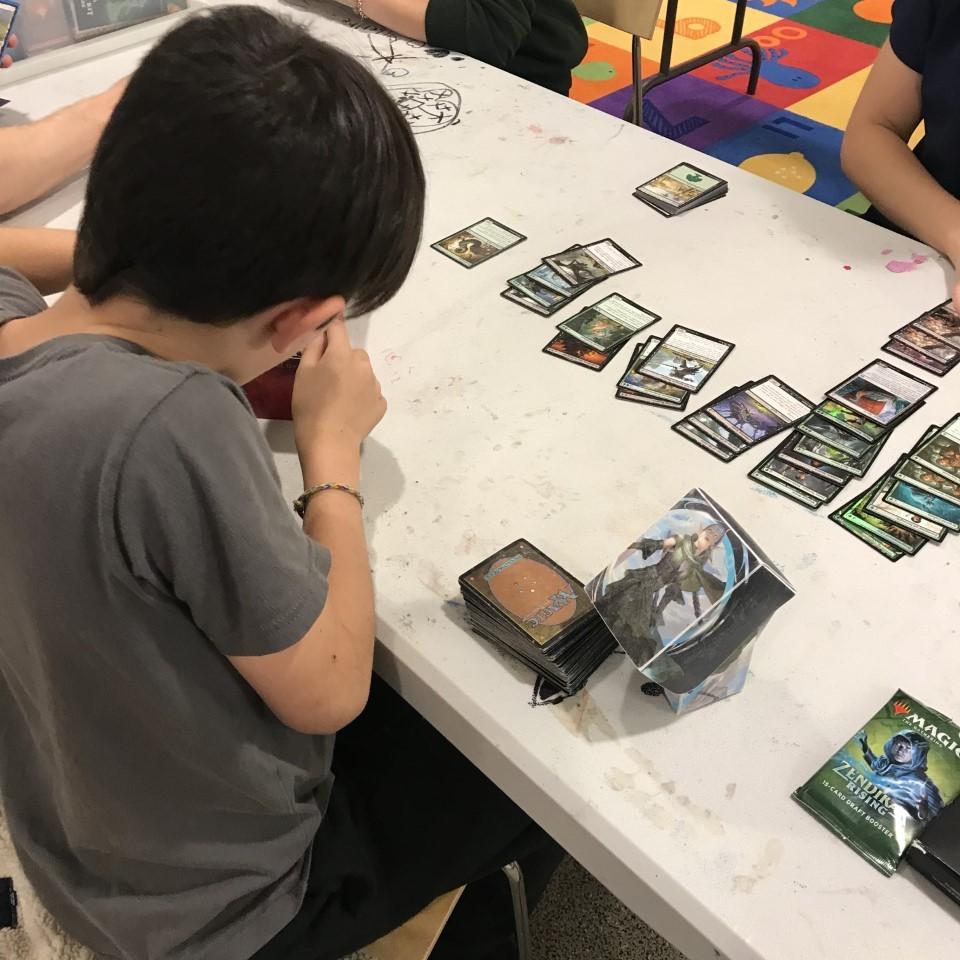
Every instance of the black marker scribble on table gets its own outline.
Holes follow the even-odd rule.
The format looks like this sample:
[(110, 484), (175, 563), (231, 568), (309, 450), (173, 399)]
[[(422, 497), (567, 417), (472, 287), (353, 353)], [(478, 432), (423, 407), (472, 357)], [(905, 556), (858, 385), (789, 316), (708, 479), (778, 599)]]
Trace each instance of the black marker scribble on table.
[(388, 87), (390, 93), (408, 122), (414, 134), (419, 134), (439, 130), (458, 123), (461, 106), (461, 98), (458, 91), (443, 82), (426, 82)]
[(429, 45), (425, 42), (405, 37), (369, 20), (360, 21), (349, 19), (342, 22), (365, 33), (370, 52), (359, 56), (380, 65), (380, 75), (393, 79), (400, 79), (409, 75), (409, 69), (398, 62), (427, 58), (440, 59), (450, 56), (450, 50)]

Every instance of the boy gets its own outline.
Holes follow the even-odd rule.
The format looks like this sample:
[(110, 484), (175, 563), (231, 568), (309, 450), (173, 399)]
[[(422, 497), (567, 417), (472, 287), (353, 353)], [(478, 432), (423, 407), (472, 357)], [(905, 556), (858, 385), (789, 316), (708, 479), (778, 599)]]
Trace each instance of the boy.
[[(518, 855), (545, 849), (544, 838), (522, 813), (380, 683), (359, 720), (370, 688), (374, 630), (372, 589), (359, 494), (360, 444), (387, 409), (366, 353), (351, 348), (342, 317), (346, 304), (361, 312), (384, 304), (402, 284), (418, 247), (423, 216), (424, 176), (412, 135), (389, 97), (358, 62), (256, 7), (228, 7), (189, 19), (148, 54), (123, 95), (94, 156), (73, 264), (74, 284), (50, 310), (22, 275), (0, 269), (0, 641), (0, 793), (12, 838), (32, 887), (68, 934), (102, 955), (130, 960), (331, 960), (384, 934), (449, 888), (487, 875)], [(302, 350), (293, 403), (295, 434), (304, 476), (303, 531), (283, 500), (270, 454), (237, 385)], [(47, 286), (65, 274), (63, 236), (30, 250), (31, 232), (19, 235), (17, 262)], [(448, 956), (491, 956), (501, 945), (488, 928)], [(492, 881), (475, 884), (474, 902)]]

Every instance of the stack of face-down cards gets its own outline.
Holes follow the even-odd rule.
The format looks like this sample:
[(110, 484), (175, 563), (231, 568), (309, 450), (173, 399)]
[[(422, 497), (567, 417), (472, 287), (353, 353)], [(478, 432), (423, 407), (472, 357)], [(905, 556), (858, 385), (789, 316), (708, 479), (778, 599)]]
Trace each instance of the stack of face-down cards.
[(734, 344), (676, 324), (661, 338), (652, 337), (636, 348), (618, 385), (615, 396), (619, 399), (681, 411), (685, 409), (690, 395), (701, 389), (733, 348)]
[(811, 413), (814, 404), (773, 375), (733, 388), (673, 425), (673, 429), (724, 462), (728, 462), (762, 442), (788, 429)]
[(635, 188), (634, 196), (653, 209), (667, 217), (672, 217), (725, 196), (728, 191), (728, 183), (690, 164), (680, 164)]
[(564, 693), (571, 694), (580, 689), (591, 674), (616, 647), (616, 642), (583, 590), (583, 585), (524, 539), (512, 543), (461, 576), (459, 580), (471, 627), (474, 632), (507, 650)]
[(849, 480), (865, 476), (895, 427), (923, 406), (925, 399), (937, 388), (881, 360), (875, 360), (828, 392), (824, 401), (802, 420), (778, 448), (748, 474), (755, 481), (812, 509), (832, 501)]
[(830, 514), (832, 519), (889, 559), (895, 561), (906, 555), (911, 557), (928, 542), (942, 543), (948, 533), (960, 533), (960, 414), (943, 427), (931, 426), (913, 449), (898, 459), (890, 470), (865, 492)]
[(584, 245), (574, 245), (559, 253), (543, 258), (542, 262), (526, 272), (508, 280), (508, 288), (501, 292), (501, 296), (542, 316), (551, 316), (568, 305), (596, 284), (608, 278), (641, 266), (640, 262), (609, 238)]
[(960, 316), (950, 300), (922, 314), (918, 318), (892, 334), (889, 342), (881, 349), (938, 376), (943, 376), (960, 362)]

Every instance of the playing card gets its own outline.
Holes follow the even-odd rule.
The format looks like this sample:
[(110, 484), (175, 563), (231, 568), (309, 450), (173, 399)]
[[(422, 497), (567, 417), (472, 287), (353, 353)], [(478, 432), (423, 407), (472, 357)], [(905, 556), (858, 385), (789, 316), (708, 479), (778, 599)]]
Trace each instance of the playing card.
[(605, 352), (628, 340), (638, 331), (658, 321), (660, 317), (619, 294), (613, 293), (559, 324), (558, 329), (594, 348)]
[(952, 369), (952, 365), (946, 365), (923, 353), (906, 343), (899, 340), (892, 340), (880, 347), (883, 351), (909, 362), (941, 377)]
[(468, 268), (475, 267), (528, 238), (491, 218), (486, 218), (431, 245), (432, 248)]
[(578, 286), (599, 281), (611, 276), (639, 267), (641, 263), (634, 258), (610, 238), (586, 245), (572, 248), (544, 259), (544, 263), (552, 268), (571, 284)]
[(635, 188), (634, 196), (668, 216), (673, 216), (723, 195), (727, 190), (728, 183), (690, 164), (680, 164)]
[(872, 443), (886, 433), (888, 428), (867, 419), (844, 405), (828, 399), (823, 401), (815, 408), (814, 413), (818, 416), (834, 422), (845, 430)]
[(796, 429), (800, 433), (821, 441), (845, 452), (855, 459), (863, 456), (871, 447), (871, 443), (864, 439), (855, 436), (835, 424), (835, 421), (812, 414), (802, 422), (798, 424)]
[(839, 493), (842, 487), (809, 470), (784, 460), (774, 454), (765, 460), (756, 468), (756, 472), (802, 491), (806, 496), (813, 497), (821, 503), (828, 503)]
[(888, 502), (886, 498), (893, 486), (898, 483), (895, 477), (889, 476), (882, 481), (874, 494), (866, 503), (864, 509), (866, 513), (895, 523), (936, 542), (942, 542), (946, 535), (947, 530), (945, 526), (930, 520), (912, 511)]
[(725, 357), (734, 348), (733, 344), (676, 324), (664, 337), (660, 345), (639, 367), (638, 372), (691, 392), (697, 392), (707, 381)]
[(779, 494), (783, 495), (811, 509), (818, 509), (822, 501), (803, 491), (797, 487), (786, 483), (770, 473), (761, 472), (758, 466), (748, 473), (749, 478)]
[(885, 495), (886, 502), (911, 513), (932, 521), (955, 533), (960, 531), (960, 506), (934, 494), (926, 491), (901, 479), (899, 471), (893, 476), (893, 482)]
[(926, 493), (931, 494), (953, 505), (960, 506), (960, 483), (955, 482), (919, 463), (909, 458), (894, 474), (898, 478)]
[(946, 302), (921, 315), (914, 323), (917, 328), (960, 350), (960, 316), (954, 308), (951, 300)]
[(706, 413), (749, 444), (756, 444), (786, 429), (809, 414), (814, 405), (791, 388), (773, 376), (768, 377), (716, 400), (705, 407)]
[(601, 371), (628, 341), (624, 340), (607, 351), (601, 351), (566, 333), (560, 331), (548, 343), (543, 349), (543, 352), (589, 368), (596, 371)]
[(794, 446), (796, 452), (823, 463), (828, 464), (844, 472), (856, 477), (863, 477), (869, 469), (886, 442), (887, 437), (883, 438), (869, 448), (862, 457), (857, 458), (846, 452), (813, 437), (802, 435)]
[(517, 290), (526, 297), (532, 299), (551, 312), (564, 306), (571, 301), (570, 296), (562, 294), (534, 279), (528, 274), (522, 274), (508, 280), (508, 285)]
[(957, 415), (914, 453), (910, 456), (914, 462), (955, 483), (960, 482), (960, 415)]
[(853, 478), (852, 474), (840, 469), (828, 462), (817, 461), (802, 453), (796, 451), (796, 444), (804, 439), (803, 435), (793, 433), (776, 449), (775, 454), (782, 459), (839, 485), (843, 486)]
[(682, 420), (672, 425), (671, 429), (681, 434), (705, 450), (724, 462), (729, 462), (738, 454), (724, 446), (713, 436), (705, 433), (694, 426), (686, 420)]
[(830, 519), (892, 562), (896, 562), (907, 554), (876, 536), (867, 529), (851, 522), (845, 518), (843, 512), (845, 508), (841, 507), (830, 514)]
[(954, 366), (960, 358), (960, 351), (947, 343), (917, 327), (914, 322), (899, 329), (891, 335), (891, 339), (906, 344), (918, 352), (932, 359), (945, 366)]
[(561, 275), (546, 263), (542, 263), (533, 269), (527, 272), (527, 276), (565, 296), (570, 297), (584, 291), (593, 285), (594, 281), (589, 281), (579, 285), (574, 285), (570, 283)]
[(733, 452), (738, 454), (749, 448), (751, 444), (718, 420), (713, 418), (704, 410), (698, 410), (687, 416), (683, 422), (687, 423), (696, 429), (716, 439), (720, 444)]
[(867, 531), (876, 537), (892, 545), (907, 555), (915, 555), (927, 541), (925, 537), (916, 532), (890, 520), (867, 513), (864, 508), (872, 499), (882, 485), (883, 479), (840, 509), (840, 515), (847, 521)]
[(912, 376), (881, 360), (876, 360), (828, 392), (827, 397), (847, 406), (871, 421), (886, 426), (898, 423), (917, 409), (924, 399), (936, 390), (935, 386), (919, 378)]
[(661, 343), (661, 338), (650, 337), (642, 347), (636, 348), (626, 369), (618, 384), (617, 398), (683, 410), (689, 397), (689, 391), (669, 384), (641, 373), (640, 368), (643, 362)]
[(542, 304), (515, 288), (511, 287), (500, 292), (500, 296), (542, 316), (549, 316), (564, 305), (564, 303), (553, 309), (546, 308)]

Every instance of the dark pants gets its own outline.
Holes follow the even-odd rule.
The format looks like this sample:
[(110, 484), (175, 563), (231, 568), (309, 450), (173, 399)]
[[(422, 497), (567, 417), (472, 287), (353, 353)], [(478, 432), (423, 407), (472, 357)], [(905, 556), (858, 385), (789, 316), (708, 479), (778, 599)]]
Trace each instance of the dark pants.
[(563, 855), (561, 849), (513, 803), (384, 683), (376, 677), (365, 713), (337, 736), (334, 760), (336, 779), (329, 808), (315, 838), (309, 883), (302, 909), (289, 925), (254, 956), (253, 960), (333, 960), (368, 944), (408, 920), (438, 896), (464, 884), (468, 885), (430, 960), (512, 960), (516, 955), (512, 909), (507, 882), (499, 868), (518, 859), (525, 875), (531, 910)]

